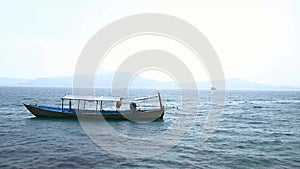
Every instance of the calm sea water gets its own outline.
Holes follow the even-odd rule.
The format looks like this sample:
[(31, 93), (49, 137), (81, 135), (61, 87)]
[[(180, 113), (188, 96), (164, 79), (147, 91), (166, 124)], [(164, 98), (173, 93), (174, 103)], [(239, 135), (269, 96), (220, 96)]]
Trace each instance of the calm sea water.
[[(159, 155), (147, 158), (128, 158), (111, 154), (93, 142), (86, 134), (77, 120), (42, 118), (35, 118), (21, 103), (40, 103), (44, 105), (60, 105), (60, 97), (66, 94), (71, 94), (71, 89), (61, 88), (9, 88), (1, 87), (0, 92), (0, 168), (126, 168), (130, 167), (143, 168), (300, 168), (300, 92), (294, 91), (227, 91), (225, 105), (222, 118), (217, 129), (206, 142), (200, 142), (200, 135), (203, 124), (211, 105), (210, 96), (210, 91), (199, 91), (200, 99), (199, 110), (195, 109), (188, 112), (197, 114), (196, 122), (188, 133), (183, 137), (181, 142), (171, 149)], [(179, 92), (175, 90), (164, 90), (164, 94), (167, 99), (166, 112), (164, 120), (151, 122), (151, 131), (149, 131), (149, 124), (139, 124), (128, 121), (109, 121), (108, 123), (120, 132), (125, 131), (129, 134), (144, 136), (149, 132), (160, 133), (162, 128), (167, 128), (181, 122), (176, 120), (177, 115), (180, 114), (180, 104), (178, 104)], [(134, 90), (131, 94), (142, 96), (154, 93), (150, 90)], [(100, 95), (109, 95), (110, 89), (99, 89), (95, 92)]]

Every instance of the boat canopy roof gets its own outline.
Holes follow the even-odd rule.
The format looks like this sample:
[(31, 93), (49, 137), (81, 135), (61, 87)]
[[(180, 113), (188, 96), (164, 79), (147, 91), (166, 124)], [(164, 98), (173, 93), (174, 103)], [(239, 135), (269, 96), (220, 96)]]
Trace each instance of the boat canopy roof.
[(114, 97), (98, 96), (87, 96), (71, 95), (67, 95), (63, 97), (60, 99), (65, 100), (78, 100), (93, 101), (109, 101), (114, 102), (121, 101), (122, 97)]

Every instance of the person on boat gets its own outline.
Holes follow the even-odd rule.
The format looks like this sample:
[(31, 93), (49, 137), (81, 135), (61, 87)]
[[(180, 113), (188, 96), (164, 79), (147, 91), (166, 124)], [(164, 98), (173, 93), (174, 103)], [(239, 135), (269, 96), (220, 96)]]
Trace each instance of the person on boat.
[(141, 111), (141, 108), (137, 108), (137, 104), (133, 102), (131, 103), (130, 104), (130, 110), (133, 111)]
[(122, 106), (122, 101), (117, 101), (116, 103), (116, 107), (119, 108)]
[(130, 104), (130, 110), (132, 111), (136, 111), (137, 109), (137, 104), (133, 102), (131, 103)]

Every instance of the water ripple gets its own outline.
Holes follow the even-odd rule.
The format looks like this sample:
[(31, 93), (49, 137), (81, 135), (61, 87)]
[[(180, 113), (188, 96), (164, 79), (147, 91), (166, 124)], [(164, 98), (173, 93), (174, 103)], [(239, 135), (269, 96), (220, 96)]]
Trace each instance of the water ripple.
[[(47, 119), (36, 118), (23, 107), (22, 103), (41, 103), (47, 105), (59, 105), (61, 96), (71, 93), (71, 89), (51, 88), (0, 88), (0, 95), (3, 96), (0, 101), (0, 168), (300, 168), (300, 131), (299, 127), (300, 121), (300, 92), (280, 91), (228, 91), (222, 119), (217, 129), (206, 142), (199, 142), (203, 124), (207, 117), (208, 111), (213, 106), (210, 99), (210, 91), (201, 91), (199, 110), (195, 108), (190, 108), (190, 112), (181, 113), (178, 92), (170, 90), (164, 91), (168, 105), (166, 111), (166, 115), (163, 121), (146, 124), (138, 124), (127, 121), (109, 122), (111, 126), (119, 132), (137, 137), (156, 135), (180, 123), (179, 116), (197, 113), (197, 119), (192, 129), (182, 139), (181, 143), (160, 155), (149, 158), (133, 159), (112, 155), (91, 141), (85, 133), (77, 120), (57, 119)], [(148, 95), (152, 91), (146, 90), (136, 90), (131, 93), (137, 96)], [(95, 93), (109, 95), (110, 89), (100, 89)]]

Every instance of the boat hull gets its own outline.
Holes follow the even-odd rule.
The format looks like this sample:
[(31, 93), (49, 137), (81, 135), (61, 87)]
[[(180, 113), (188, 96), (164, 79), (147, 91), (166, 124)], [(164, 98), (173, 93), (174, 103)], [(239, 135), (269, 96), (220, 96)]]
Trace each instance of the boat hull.
[(163, 119), (164, 113), (164, 109), (160, 109), (149, 111), (134, 111), (134, 112), (129, 110), (127, 111), (100, 111), (97, 113), (88, 112), (80, 110), (81, 111), (77, 112), (73, 109), (69, 111), (67, 110), (68, 109), (64, 110), (57, 108), (55, 108), (56, 110), (47, 109), (40, 106), (24, 104), (24, 105), (31, 113), (37, 117), (43, 117), (64, 118), (77, 118), (98, 119), (106, 119), (127, 120), (148, 120)]

